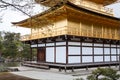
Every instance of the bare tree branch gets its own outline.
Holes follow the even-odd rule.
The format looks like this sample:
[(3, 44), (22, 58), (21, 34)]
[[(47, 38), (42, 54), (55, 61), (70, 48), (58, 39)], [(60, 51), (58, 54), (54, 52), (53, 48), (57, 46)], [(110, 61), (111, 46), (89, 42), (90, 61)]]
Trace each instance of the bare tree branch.
[(0, 8), (3, 8), (12, 7), (21, 12), (30, 17), (32, 16), (21, 9), (25, 7), (27, 6), (32, 5), (33, 5), (33, 3), (31, 4), (20, 5), (18, 4), (13, 4), (13, 2), (9, 3), (11, 2), (5, 2), (7, 1), (0, 0), (1, 3)]

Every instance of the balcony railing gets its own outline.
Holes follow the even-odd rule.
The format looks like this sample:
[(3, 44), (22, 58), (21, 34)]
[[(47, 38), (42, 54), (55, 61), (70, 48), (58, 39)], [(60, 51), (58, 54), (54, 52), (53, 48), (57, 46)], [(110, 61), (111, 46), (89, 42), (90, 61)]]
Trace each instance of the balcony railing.
[[(93, 32), (90, 30), (83, 31), (81, 32), (77, 30), (73, 30), (73, 29), (74, 28), (67, 30), (69, 31), (65, 30), (62, 30), (56, 31), (53, 33), (48, 34), (50, 33), (43, 34), (41, 33), (34, 33), (30, 35), (26, 35), (21, 37), (21, 41), (33, 40), (34, 39), (43, 38), (55, 36), (67, 34), (69, 35), (83, 36), (90, 37), (100, 38), (111, 39), (118, 39), (116, 40), (120, 39), (120, 37), (118, 35), (111, 33), (105, 33), (97, 31), (93, 31)], [(67, 32), (68, 32), (69, 33), (67, 33)]]
[(21, 41), (25, 41), (30, 40), (43, 38), (56, 36), (61, 35), (67, 34), (67, 27), (60, 27), (62, 28), (57, 28), (50, 30), (52, 31), (49, 30), (48, 32), (47, 28), (45, 31), (41, 31), (33, 33), (32, 33), (29, 35), (27, 35), (21, 36)]
[(30, 35), (25, 35), (20, 37), (22, 38), (19, 40), (23, 41), (30, 40)]

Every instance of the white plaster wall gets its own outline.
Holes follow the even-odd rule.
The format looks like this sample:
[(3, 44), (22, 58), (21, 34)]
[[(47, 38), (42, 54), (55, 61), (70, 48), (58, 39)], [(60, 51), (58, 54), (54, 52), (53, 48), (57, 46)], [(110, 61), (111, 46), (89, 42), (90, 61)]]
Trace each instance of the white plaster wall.
[(54, 47), (48, 47), (50, 48), (46, 48), (46, 62), (54, 62)]
[(56, 47), (56, 62), (59, 63), (66, 63), (66, 47)]
[(80, 56), (69, 56), (68, 59), (68, 63), (80, 63), (81, 61), (80, 60)]

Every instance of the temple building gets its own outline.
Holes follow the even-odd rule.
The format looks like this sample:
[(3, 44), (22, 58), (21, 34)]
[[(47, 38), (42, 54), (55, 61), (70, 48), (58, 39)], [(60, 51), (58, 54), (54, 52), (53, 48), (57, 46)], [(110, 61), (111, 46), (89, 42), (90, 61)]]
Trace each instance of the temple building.
[[(36, 63), (34, 62), (33, 61), (34, 65), (33, 66), (38, 65), (36, 66), (42, 65), (46, 66), (49, 68), (59, 68), (61, 71), (62, 67), (64, 70), (71, 69), (87, 67), (106, 66), (115, 65), (119, 64), (120, 44), (120, 19), (115, 17), (114, 16), (113, 11), (114, 10), (104, 7), (113, 3), (118, 0), (62, 0), (35, 0), (36, 2), (45, 6), (50, 7), (49, 9), (43, 12), (25, 20), (19, 22), (15, 22), (13, 23), (14, 25), (31, 29), (31, 34), (26, 36), (23, 36), (21, 40), (23, 42), (31, 45), (31, 53), (27, 53), (32, 55), (32, 49), (37, 49), (37, 59)], [(29, 65), (29, 64), (32, 66), (31, 62), (27, 62), (24, 64)]]

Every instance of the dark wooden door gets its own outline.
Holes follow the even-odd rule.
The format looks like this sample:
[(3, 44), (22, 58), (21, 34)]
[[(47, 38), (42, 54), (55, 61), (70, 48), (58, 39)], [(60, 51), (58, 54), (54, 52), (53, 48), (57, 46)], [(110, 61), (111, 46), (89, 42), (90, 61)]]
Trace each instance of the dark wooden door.
[(37, 61), (40, 62), (45, 62), (46, 59), (45, 56), (46, 51), (45, 48), (39, 48), (38, 50), (37, 57)]

